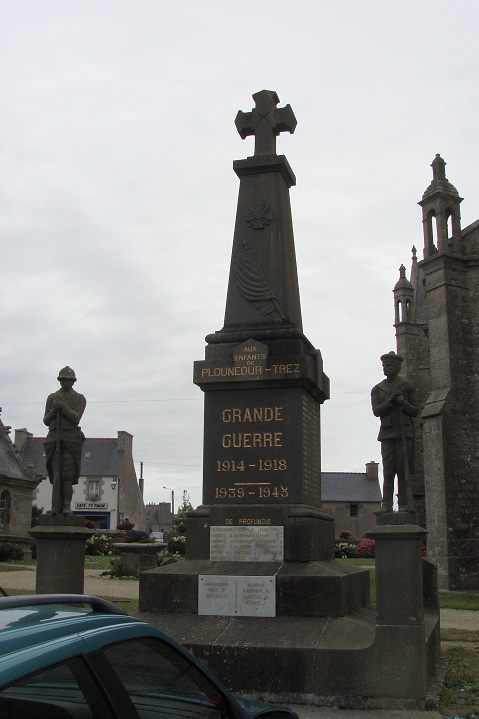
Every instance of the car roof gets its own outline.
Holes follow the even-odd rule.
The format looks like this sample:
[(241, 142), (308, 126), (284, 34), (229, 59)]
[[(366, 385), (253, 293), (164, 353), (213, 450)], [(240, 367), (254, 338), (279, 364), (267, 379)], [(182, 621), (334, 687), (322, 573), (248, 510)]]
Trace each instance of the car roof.
[[(26, 595), (24, 596), (0, 597), (0, 629), (1, 633), (0, 656), (24, 645), (43, 642), (51, 639), (82, 634), (93, 634), (97, 631), (111, 627), (126, 626), (135, 627), (137, 634), (140, 628), (151, 626), (131, 616), (118, 607), (105, 600), (87, 595)], [(156, 627), (154, 633), (166, 639), (171, 639)]]
[(160, 630), (129, 615), (114, 605), (94, 597), (83, 595), (32, 595), (30, 596), (0, 598), (0, 684), (4, 685), (25, 673), (30, 673), (43, 664), (45, 654), (51, 654), (51, 663), (63, 661), (79, 653), (89, 652), (106, 644), (141, 636), (156, 636), (170, 643), (171, 639)]

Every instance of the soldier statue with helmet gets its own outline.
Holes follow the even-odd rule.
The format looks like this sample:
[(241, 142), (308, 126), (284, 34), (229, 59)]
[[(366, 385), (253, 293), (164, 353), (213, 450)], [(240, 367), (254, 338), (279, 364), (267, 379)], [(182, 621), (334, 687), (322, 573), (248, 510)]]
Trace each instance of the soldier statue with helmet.
[(393, 502), (394, 482), (396, 474), (398, 479), (398, 496), (399, 512), (414, 511), (412, 493), (409, 481), (409, 474), (414, 472), (414, 432), (412, 420), (419, 412), (414, 385), (407, 379), (399, 375), (403, 358), (392, 351), (380, 357), (386, 379), (372, 388), (371, 399), (373, 414), (381, 420), (378, 439), (381, 443), (381, 450), (383, 466), (383, 498), (382, 507), (378, 512), (393, 512)]
[(49, 431), (44, 444), (46, 456), (46, 462), (49, 479), (52, 484), (52, 514), (71, 515), (71, 503), (73, 492), (73, 484), (77, 484), (80, 475), (82, 448), (85, 437), (79, 425), (86, 406), (86, 398), (74, 390), (73, 385), (76, 381), (75, 371), (67, 366), (60, 370), (58, 379), (62, 388), (48, 396), (43, 420)]

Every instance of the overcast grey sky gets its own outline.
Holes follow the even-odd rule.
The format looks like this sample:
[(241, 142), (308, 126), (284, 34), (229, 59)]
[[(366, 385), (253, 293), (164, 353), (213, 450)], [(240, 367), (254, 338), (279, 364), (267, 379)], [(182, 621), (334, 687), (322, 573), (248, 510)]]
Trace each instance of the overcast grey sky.
[(188, 491), (195, 506), (201, 502), (203, 394), (192, 383), (192, 361), (204, 358), (204, 335), (222, 328), (239, 181), (232, 169), (232, 161), (253, 154), (254, 138), (242, 141), (234, 127), (235, 112), (253, 107), (252, 92), (275, 89), (282, 105), (290, 103), (299, 122), (295, 134), (278, 138), (278, 153), (286, 155), (298, 180), (291, 196), (305, 335), (321, 350), (333, 396), (322, 408), (322, 470), (362, 471), (367, 460), (380, 460), (377, 420), (371, 415), (369, 391), (382, 377), (379, 355), (395, 348), (392, 292), (401, 262), (409, 268), (412, 244), (422, 258), (421, 196), (431, 179), (430, 163), (438, 151), (447, 162), (446, 174), (462, 196), (463, 227), (478, 218), (479, 3), (461, 0), (335, 0), (241, 0), (0, 0), (0, 236), (1, 240), (0, 403), (3, 423), (44, 435), (42, 420), (46, 396), (57, 388), (57, 371), (68, 363), (78, 373), (75, 388), (88, 398), (82, 428), (89, 437), (115, 436), (120, 428), (134, 434), (134, 460), (144, 462), (145, 501), (169, 501), (169, 493), (161, 487)]

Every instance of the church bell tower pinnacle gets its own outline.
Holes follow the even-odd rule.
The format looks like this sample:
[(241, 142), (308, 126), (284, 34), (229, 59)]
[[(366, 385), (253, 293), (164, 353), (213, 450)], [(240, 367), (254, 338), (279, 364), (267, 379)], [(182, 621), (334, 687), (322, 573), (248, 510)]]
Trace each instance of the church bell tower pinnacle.
[(457, 190), (446, 178), (445, 169), (446, 161), (437, 153), (431, 165), (433, 172), (433, 180), (424, 193), (422, 199), (418, 204), (422, 207), (423, 215), (424, 249), (424, 260), (431, 256), (436, 252), (447, 251), (462, 255), (460, 204), (462, 200)]

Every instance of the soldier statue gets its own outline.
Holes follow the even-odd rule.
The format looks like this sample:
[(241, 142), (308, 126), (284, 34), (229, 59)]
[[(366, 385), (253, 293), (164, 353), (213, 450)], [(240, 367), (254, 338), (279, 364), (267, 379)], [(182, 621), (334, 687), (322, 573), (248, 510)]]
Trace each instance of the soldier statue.
[(62, 389), (49, 395), (47, 399), (43, 423), (50, 428), (44, 444), (46, 456), (46, 462), (49, 479), (52, 484), (52, 505), (51, 514), (71, 515), (71, 503), (73, 492), (73, 485), (78, 483), (81, 465), (82, 447), (85, 437), (79, 425), (82, 416), (86, 405), (86, 398), (74, 390), (73, 385), (76, 381), (75, 371), (67, 366), (60, 370), (58, 378)]
[(382, 506), (379, 512), (393, 512), (393, 496), (395, 475), (398, 479), (398, 498), (399, 512), (414, 511), (412, 493), (409, 481), (409, 475), (414, 472), (414, 431), (412, 418), (418, 414), (419, 408), (417, 404), (415, 387), (410, 381), (399, 375), (403, 359), (393, 351), (381, 356), (382, 365), (386, 379), (372, 388), (371, 395), (372, 410), (375, 416), (380, 418), (381, 422), (378, 439), (381, 443), (381, 450), (383, 466), (383, 493)]

